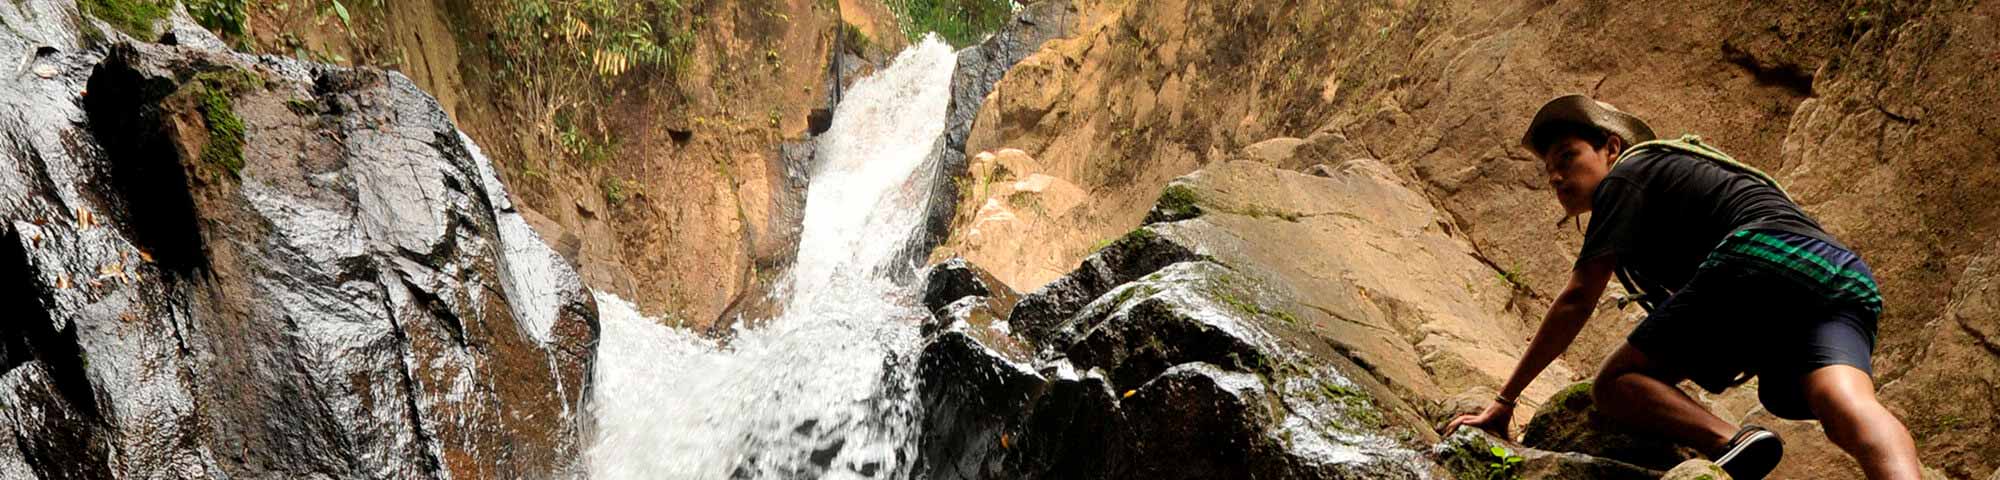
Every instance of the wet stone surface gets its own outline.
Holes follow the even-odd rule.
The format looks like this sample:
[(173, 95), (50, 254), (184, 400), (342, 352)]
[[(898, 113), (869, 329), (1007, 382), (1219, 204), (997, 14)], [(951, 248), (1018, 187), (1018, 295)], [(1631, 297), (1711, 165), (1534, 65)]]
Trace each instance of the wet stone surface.
[[(1200, 260), (1186, 244), (1149, 234), (1135, 234), (1098, 252), (1076, 272), (1024, 297), (1005, 322), (1021, 326), (1028, 316), (1042, 315), (1043, 334), (1031, 337), (1017, 330), (1007, 337), (967, 334), (952, 305), (940, 310), (947, 328), (930, 339), (918, 377), (927, 409), (919, 477), (934, 478), (1214, 478), (1251, 472), (1259, 478), (1422, 478), (1437, 472), (1421, 453), (1383, 434), (1392, 430), (1375, 396), (1349, 377), (1352, 366), (1340, 360), (1314, 357), (1322, 350), (1296, 344), (1286, 331), (1293, 306), (1281, 292), (1261, 286), (1258, 276)], [(1021, 344), (1037, 354), (1029, 358), (993, 343)], [(965, 276), (933, 275), (948, 290)], [(973, 270), (977, 267), (940, 265), (932, 271)], [(971, 304), (983, 297), (969, 296), (953, 305)]]
[(573, 478), (596, 324), (595, 307), (571, 267), (526, 228), (484, 159), (429, 96), (399, 74), (229, 53), (212, 37), (180, 16), (160, 24), (173, 45), (125, 42), (122, 33), (87, 42), (73, 3), (33, 0), (0, 4), (0, 55), (33, 60), (41, 74), (0, 77), (0, 239), (0, 279), (9, 292), (0, 371), (0, 478)]

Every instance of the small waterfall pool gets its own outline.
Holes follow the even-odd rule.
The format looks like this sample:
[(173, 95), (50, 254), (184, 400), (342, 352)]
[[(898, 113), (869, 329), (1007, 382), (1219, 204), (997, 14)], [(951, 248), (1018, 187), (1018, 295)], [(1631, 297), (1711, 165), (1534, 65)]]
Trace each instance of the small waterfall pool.
[(889, 276), (916, 268), (916, 259), (902, 258), (903, 246), (920, 231), (933, 177), (925, 163), (944, 127), (955, 57), (949, 45), (930, 37), (898, 55), (887, 67), (855, 83), (836, 112), (831, 129), (819, 138), (796, 263), (773, 292), (783, 306), (781, 315), (755, 328), (743, 328), (725, 345), (641, 315), (626, 300), (598, 292), (602, 328), (590, 405), (597, 427), (585, 459), (593, 479), (719, 478), (905, 478), (915, 455), (917, 411), (914, 372), (918, 323), (926, 316), (908, 285), (898, 285)]

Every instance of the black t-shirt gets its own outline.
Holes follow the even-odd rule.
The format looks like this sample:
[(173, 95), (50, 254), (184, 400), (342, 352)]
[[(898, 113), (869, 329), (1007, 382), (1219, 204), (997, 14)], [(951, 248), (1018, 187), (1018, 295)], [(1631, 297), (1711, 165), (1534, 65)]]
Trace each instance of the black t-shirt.
[(1685, 285), (1701, 262), (1727, 235), (1740, 230), (1760, 229), (1793, 232), (1841, 246), (1781, 191), (1751, 174), (1727, 167), (1710, 159), (1672, 150), (1648, 149), (1619, 162), (1593, 192), (1593, 210), (1577, 264), (1609, 254), (1615, 254), (1617, 263), (1637, 278), (1676, 290)]

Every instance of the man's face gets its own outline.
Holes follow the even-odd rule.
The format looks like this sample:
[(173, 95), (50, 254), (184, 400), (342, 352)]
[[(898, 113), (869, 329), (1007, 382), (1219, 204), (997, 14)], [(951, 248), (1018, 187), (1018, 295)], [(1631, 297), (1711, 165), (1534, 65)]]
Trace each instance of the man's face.
[(1601, 149), (1594, 148), (1581, 138), (1569, 136), (1552, 143), (1547, 150), (1540, 154), (1553, 191), (1568, 215), (1580, 215), (1591, 210), (1592, 197), (1598, 185), (1607, 174), (1609, 169), (1608, 165), (1616, 153), (1618, 140), (1614, 137)]

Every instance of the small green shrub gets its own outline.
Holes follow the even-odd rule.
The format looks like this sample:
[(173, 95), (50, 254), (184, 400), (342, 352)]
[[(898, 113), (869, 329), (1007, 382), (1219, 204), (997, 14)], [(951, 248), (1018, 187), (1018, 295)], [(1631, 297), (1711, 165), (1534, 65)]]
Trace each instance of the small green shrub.
[(613, 176), (604, 178), (600, 183), (600, 187), (605, 198), (608, 204), (614, 207), (621, 206), (628, 198), (624, 182), (621, 178)]
[(1013, 13), (1012, 1), (1008, 0), (886, 0), (889, 6), (903, 22), (905, 34), (914, 42), (920, 39), (925, 33), (936, 32), (944, 40), (955, 47), (963, 48), (979, 41), (986, 35), (996, 31), (1010, 19)]
[(185, 5), (189, 13), (197, 23), (213, 31), (229, 36), (240, 36), (244, 34), (244, 26), (247, 20), (246, 8), (247, 0), (185, 0)]
[(1525, 459), (1520, 456), (1514, 455), (1502, 446), (1491, 446), (1488, 452), (1491, 456), (1487, 462), (1483, 478), (1487, 480), (1511, 480), (1520, 478), (1518, 470)]

